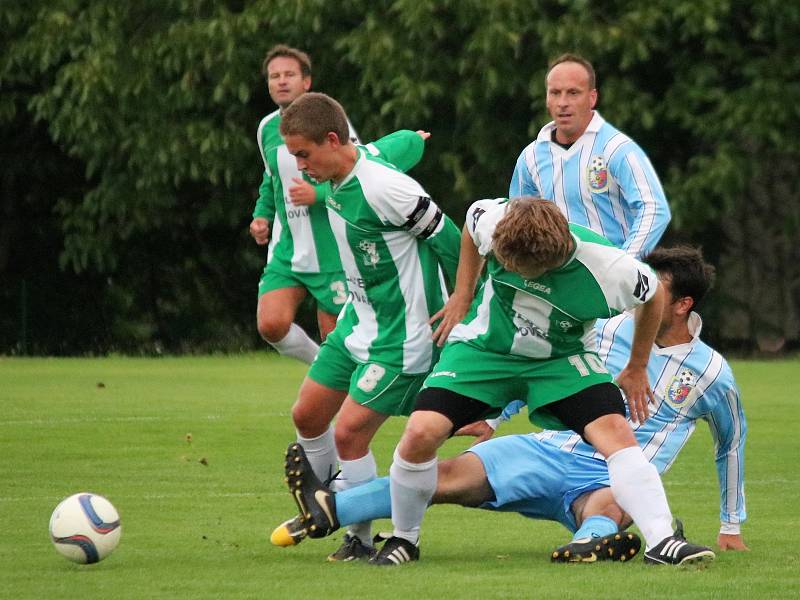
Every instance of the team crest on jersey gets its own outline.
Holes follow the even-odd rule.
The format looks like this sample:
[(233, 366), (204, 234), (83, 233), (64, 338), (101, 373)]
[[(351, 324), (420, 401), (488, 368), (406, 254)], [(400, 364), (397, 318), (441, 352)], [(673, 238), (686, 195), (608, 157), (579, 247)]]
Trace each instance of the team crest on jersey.
[(379, 262), (380, 259), (375, 242), (370, 242), (366, 240), (361, 240), (358, 245), (359, 249), (363, 252), (362, 259), (365, 265), (375, 268)]
[(603, 155), (594, 155), (589, 160), (587, 173), (588, 179), (588, 184), (591, 191), (597, 193), (601, 193), (608, 190), (608, 172), (606, 163)]
[(561, 330), (565, 332), (569, 330), (574, 325), (571, 321), (567, 320), (559, 320), (561, 321), (556, 321), (556, 323)]
[(673, 378), (667, 389), (667, 399), (674, 407), (679, 408), (684, 404), (696, 385), (696, 376), (690, 369), (683, 369), (680, 373)]

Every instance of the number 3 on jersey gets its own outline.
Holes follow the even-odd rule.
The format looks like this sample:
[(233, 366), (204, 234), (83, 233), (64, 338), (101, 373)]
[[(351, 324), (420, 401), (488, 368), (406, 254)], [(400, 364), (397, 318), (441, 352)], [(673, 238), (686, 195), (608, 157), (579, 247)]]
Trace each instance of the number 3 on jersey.
[(574, 355), (569, 357), (568, 360), (577, 370), (581, 377), (585, 377), (590, 375), (590, 370), (597, 374), (609, 373), (597, 356), (593, 354), (586, 354), (584, 355)]
[(371, 363), (356, 384), (358, 388), (367, 393), (372, 392), (378, 384), (381, 378), (385, 375), (386, 371), (383, 367)]

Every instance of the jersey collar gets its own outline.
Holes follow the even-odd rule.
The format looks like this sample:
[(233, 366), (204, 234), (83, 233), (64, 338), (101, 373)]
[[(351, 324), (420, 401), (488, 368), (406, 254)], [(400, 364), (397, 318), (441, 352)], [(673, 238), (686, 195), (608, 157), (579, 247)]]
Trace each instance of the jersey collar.
[[(580, 143), (581, 139), (588, 134), (596, 134), (605, 123), (605, 119), (601, 116), (599, 112), (595, 110), (592, 118), (583, 134), (573, 143), (572, 147)], [(551, 138), (552, 132), (556, 127), (555, 122), (551, 121), (541, 129), (537, 137), (537, 142), (553, 143)]]
[(552, 271), (559, 271), (564, 269), (571, 265), (578, 253), (579, 247), (582, 243), (580, 239), (571, 231), (570, 231), (574, 244), (572, 252), (568, 258), (563, 264)]
[(349, 173), (338, 184), (334, 184), (331, 181), (331, 187), (334, 192), (343, 186), (355, 177), (363, 160), (365, 160), (365, 153), (363, 148), (357, 145), (356, 144), (357, 155), (356, 160), (353, 167)]
[(686, 343), (660, 348), (654, 345), (654, 350), (655, 354), (675, 354), (688, 353), (699, 340), (702, 327), (702, 320), (699, 314), (695, 312), (691, 312), (687, 321), (687, 326), (690, 334), (693, 339)]

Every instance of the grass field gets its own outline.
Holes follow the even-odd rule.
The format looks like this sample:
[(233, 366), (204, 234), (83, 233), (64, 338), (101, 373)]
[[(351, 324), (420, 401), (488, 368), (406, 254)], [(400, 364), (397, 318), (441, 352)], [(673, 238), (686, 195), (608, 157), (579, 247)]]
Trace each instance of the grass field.
[[(283, 451), (294, 435), (288, 413), (304, 371), (301, 364), (266, 353), (229, 357), (140, 359), (0, 359), (0, 598), (48, 599), (77, 597), (90, 599), (213, 598), (611, 598), (800, 598), (800, 519), (794, 504), (800, 496), (797, 441), (800, 361), (734, 362), (733, 367), (742, 391), (749, 428), (746, 469), (748, 521), (743, 530), (750, 553), (721, 553), (708, 570), (696, 571), (646, 566), (639, 558), (629, 564), (550, 565), (548, 552), (569, 538), (560, 525), (459, 507), (433, 507), (424, 520), (421, 562), (394, 569), (378, 569), (362, 564), (330, 564), (323, 560), (340, 542), (340, 532), (325, 540), (308, 540), (296, 548), (278, 549), (267, 542), (272, 527), (294, 513), (294, 504), (283, 486)], [(106, 496), (117, 506), (123, 522), (122, 542), (113, 555), (99, 564), (82, 566), (67, 562), (53, 550), (46, 530), (51, 511), (64, 496), (87, 489)], [(713, 544), (718, 527), (718, 492), (710, 436), (702, 424), (665, 481), (673, 512), (684, 519), (690, 540)], [(386, 473), (404, 420), (389, 421), (373, 445), (381, 473)], [(451, 439), (443, 454), (457, 454), (469, 441)], [(527, 431), (524, 418), (505, 425), (505, 433)], [(388, 529), (390, 522), (381, 520), (375, 529)]]

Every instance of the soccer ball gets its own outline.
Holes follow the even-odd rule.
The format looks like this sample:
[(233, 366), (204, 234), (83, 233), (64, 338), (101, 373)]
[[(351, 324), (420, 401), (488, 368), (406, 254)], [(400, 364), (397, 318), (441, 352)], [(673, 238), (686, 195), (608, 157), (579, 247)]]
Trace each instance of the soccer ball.
[(117, 511), (109, 501), (101, 496), (86, 492), (70, 496), (62, 501), (55, 509), (50, 519), (49, 528), (51, 539), (57, 551), (69, 560), (79, 563), (95, 563), (107, 557), (118, 545), (121, 533), (120, 519)]

